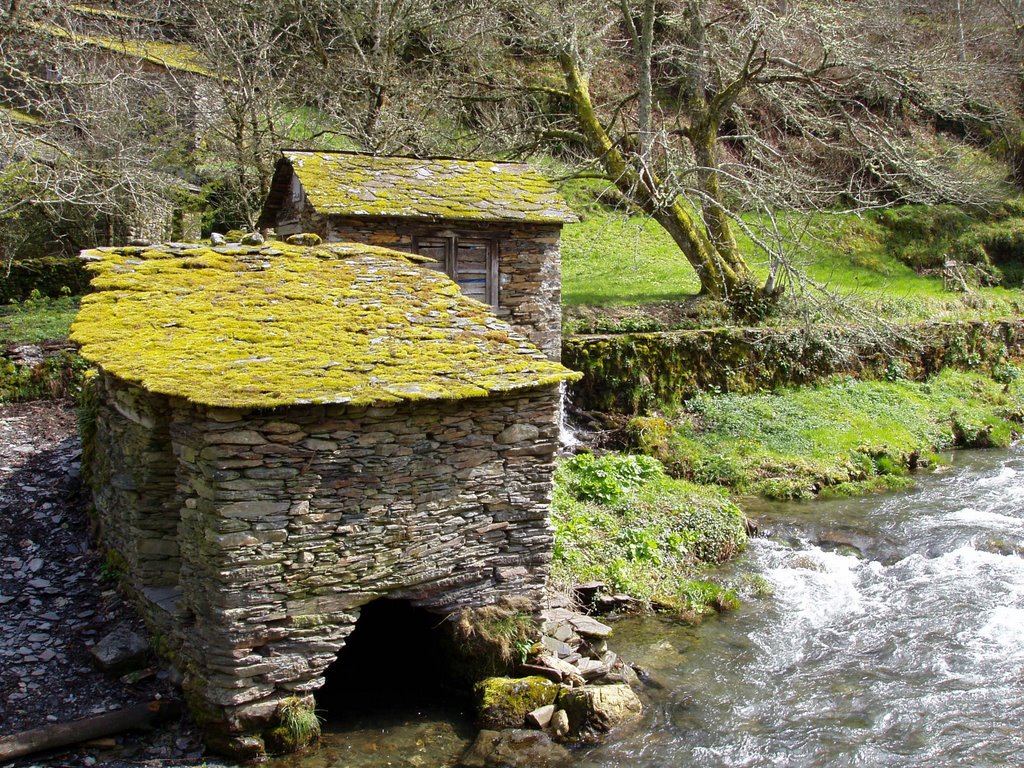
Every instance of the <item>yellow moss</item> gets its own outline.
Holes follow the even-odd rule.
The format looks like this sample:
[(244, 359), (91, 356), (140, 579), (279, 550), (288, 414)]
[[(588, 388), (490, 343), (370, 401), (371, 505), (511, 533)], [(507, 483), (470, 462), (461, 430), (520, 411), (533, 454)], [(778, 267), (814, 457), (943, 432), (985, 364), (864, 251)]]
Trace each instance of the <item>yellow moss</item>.
[(53, 24), (38, 22), (26, 22), (27, 26), (37, 31), (78, 44), (93, 46), (146, 61), (167, 68), (213, 78), (222, 78), (222, 76), (209, 67), (209, 63), (198, 50), (187, 44), (145, 40), (132, 40), (75, 33)]
[(41, 118), (11, 107), (0, 106), (0, 112), (5, 116), (12, 121), (28, 125), (38, 125), (44, 123)]
[(156, 392), (221, 407), (269, 407), (299, 403), (349, 403), (359, 405), (421, 399), (461, 399), (555, 383), (577, 375), (550, 361), (480, 303), (462, 296), (454, 282), (441, 273), (419, 267), (406, 254), (366, 245), (334, 244), (306, 247), (274, 242), (258, 246), (218, 246), (170, 245), (141, 248), (104, 248), (84, 252), (97, 292), (85, 297), (71, 332), (85, 358), (118, 377)]
[(285, 151), (284, 155), (301, 181), (309, 202), (319, 213), (382, 217), (404, 217), (462, 220), (519, 221), (536, 223), (576, 221), (576, 217), (548, 181), (526, 165), (485, 161), (384, 157), (342, 152)]

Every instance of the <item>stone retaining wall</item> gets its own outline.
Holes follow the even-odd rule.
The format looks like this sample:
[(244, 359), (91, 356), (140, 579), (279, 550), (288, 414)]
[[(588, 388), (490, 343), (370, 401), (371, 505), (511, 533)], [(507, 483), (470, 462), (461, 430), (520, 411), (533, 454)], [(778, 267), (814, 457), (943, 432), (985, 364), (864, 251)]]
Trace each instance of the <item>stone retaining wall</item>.
[[(98, 510), (105, 544), (125, 557), (128, 584), (137, 591), (152, 626), (167, 628), (167, 588), (174, 565), (177, 605), (170, 605), (174, 638), (163, 638), (183, 672), (190, 706), (214, 747), (238, 756), (255, 756), (263, 750), (261, 734), (273, 725), (279, 703), (288, 696), (310, 697), (356, 622), (360, 606), (386, 594), (445, 614), (515, 594), (539, 601), (548, 574), (552, 543), (549, 510), (554, 455), (558, 443), (557, 386), (458, 402), (408, 402), (390, 407), (300, 406), (261, 411), (210, 408), (157, 397), (103, 375), (92, 466)], [(163, 586), (159, 599), (146, 587)]]
[(639, 413), (658, 403), (677, 404), (703, 390), (745, 393), (782, 386), (811, 384), (838, 373), (869, 377), (896, 375), (921, 378), (950, 365), (972, 367), (1024, 356), (1024, 320), (928, 323), (905, 329), (903, 338), (868, 338), (861, 330), (842, 327), (756, 328), (728, 328), (654, 333), (572, 336), (563, 341), (562, 362), (566, 367), (583, 373), (583, 379), (569, 386), (572, 404), (585, 410), (628, 413)]

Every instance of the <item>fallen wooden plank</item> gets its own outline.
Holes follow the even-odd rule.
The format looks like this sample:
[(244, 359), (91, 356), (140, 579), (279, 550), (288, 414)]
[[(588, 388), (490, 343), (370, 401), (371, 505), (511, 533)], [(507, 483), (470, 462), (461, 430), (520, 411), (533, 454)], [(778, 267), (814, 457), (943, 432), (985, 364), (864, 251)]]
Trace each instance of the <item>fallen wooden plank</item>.
[(65, 723), (59, 723), (6, 736), (0, 737), (0, 762), (108, 736), (127, 730), (149, 726), (159, 720), (176, 715), (181, 709), (176, 701), (158, 700), (131, 706), (126, 708)]

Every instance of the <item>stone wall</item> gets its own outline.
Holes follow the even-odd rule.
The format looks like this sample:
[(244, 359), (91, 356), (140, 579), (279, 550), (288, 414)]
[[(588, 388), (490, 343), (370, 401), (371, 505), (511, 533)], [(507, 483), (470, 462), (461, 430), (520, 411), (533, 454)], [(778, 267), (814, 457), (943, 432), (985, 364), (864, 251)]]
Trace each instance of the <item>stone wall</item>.
[(867, 337), (862, 329), (828, 326), (797, 328), (725, 328), (655, 333), (573, 336), (564, 340), (562, 362), (567, 367), (582, 373), (584, 377), (570, 386), (570, 398), (575, 406), (585, 410), (630, 413), (642, 412), (658, 404), (677, 404), (703, 391), (747, 393), (782, 386), (810, 384), (840, 373), (870, 378), (895, 375), (921, 379), (947, 366), (984, 367), (1024, 356), (1024, 321), (968, 321), (956, 323), (925, 323), (904, 329), (904, 336)]
[(453, 232), (469, 236), (493, 238), (498, 241), (499, 279), (497, 315), (511, 323), (552, 360), (559, 360), (561, 353), (561, 279), (560, 244), (561, 224), (530, 224), (447, 222), (433, 223), (413, 220), (387, 219), (380, 220), (320, 215), (307, 208), (299, 208), (289, 200), (283, 205), (275, 229), (279, 237), (304, 232), (315, 232), (328, 241), (365, 243), (412, 253), (417, 238)]
[(89, 453), (89, 480), (105, 546), (115, 566), (125, 568), (134, 587), (140, 591), (177, 584), (180, 562), (177, 536), (180, 502), (176, 495), (176, 462), (172, 452), (169, 432), (170, 404), (167, 398), (130, 387), (107, 375), (102, 375), (91, 385), (96, 387), (95, 433)]
[[(540, 600), (551, 559), (550, 494), (558, 432), (556, 387), (458, 402), (415, 402), (381, 408), (306, 406), (251, 412), (166, 401), (106, 380), (95, 449), (97, 477), (113, 478), (142, 461), (144, 467), (161, 467), (160, 482), (144, 499), (119, 486), (97, 496), (105, 541), (123, 550), (140, 528), (138, 510), (163, 510), (174, 503), (181, 545), (176, 637), (176, 663), (183, 670), (189, 704), (213, 747), (240, 757), (258, 755), (281, 700), (293, 696), (308, 697), (316, 690), (358, 618), (360, 606), (386, 594), (444, 614), (514, 595)], [(138, 587), (147, 584), (143, 559), (127, 557), (129, 582)], [(167, 481), (172, 464), (177, 463), (176, 488)], [(143, 599), (144, 609), (154, 618), (158, 607)], [(167, 459), (172, 442), (175, 461)]]

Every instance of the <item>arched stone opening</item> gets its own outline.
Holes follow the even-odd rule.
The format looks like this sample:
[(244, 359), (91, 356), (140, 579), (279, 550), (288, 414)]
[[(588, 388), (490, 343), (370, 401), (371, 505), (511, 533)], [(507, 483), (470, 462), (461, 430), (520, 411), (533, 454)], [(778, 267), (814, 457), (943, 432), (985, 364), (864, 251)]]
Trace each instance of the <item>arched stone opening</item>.
[(458, 656), (445, 616), (417, 606), (407, 600), (380, 598), (362, 607), (354, 629), (345, 639), (345, 644), (325, 674), (325, 684), (315, 693), (317, 707), (330, 721), (341, 722), (385, 713), (389, 716), (431, 710), (471, 710), (472, 688), (467, 676), (459, 674)]

